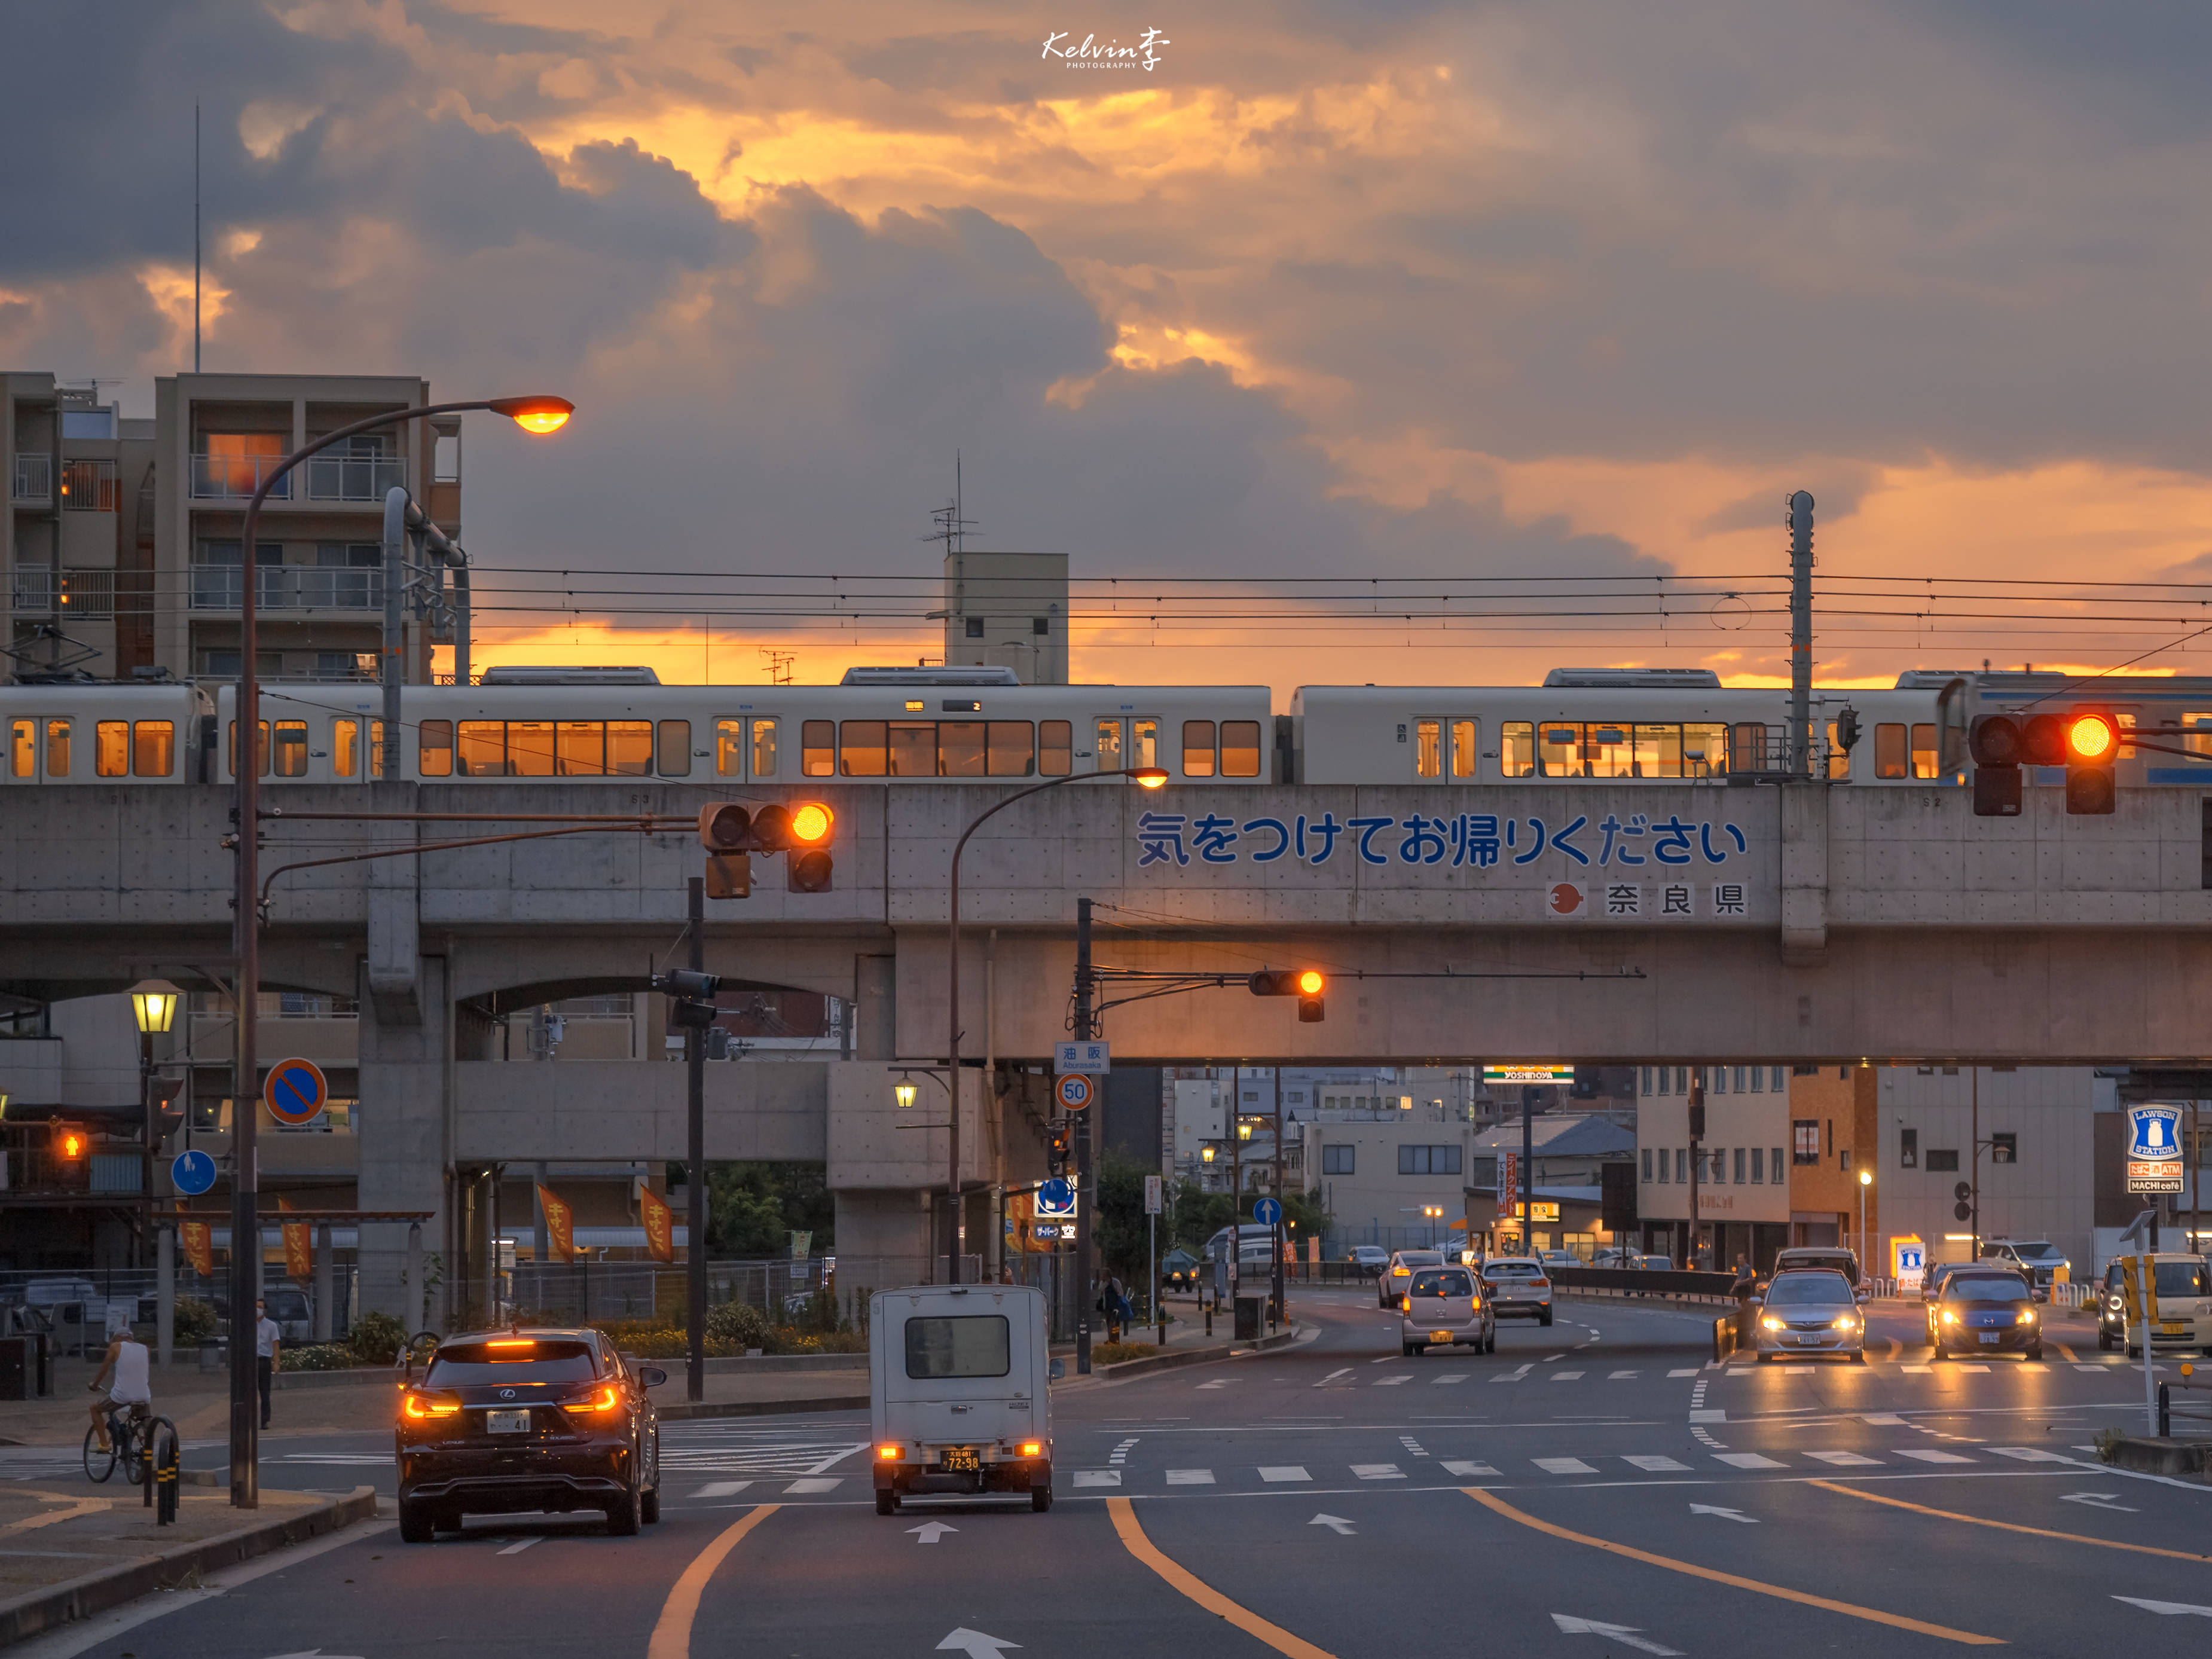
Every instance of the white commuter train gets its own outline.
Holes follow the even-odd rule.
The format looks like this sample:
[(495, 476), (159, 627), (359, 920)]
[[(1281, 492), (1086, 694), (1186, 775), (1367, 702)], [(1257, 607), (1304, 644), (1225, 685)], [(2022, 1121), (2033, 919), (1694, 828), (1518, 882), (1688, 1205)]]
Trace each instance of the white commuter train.
[[(1268, 784), (1720, 783), (1771, 779), (1782, 772), (1790, 693), (1781, 688), (1726, 689), (1707, 671), (1559, 670), (1541, 686), (1305, 686), (1296, 690), (1289, 715), (1273, 716), (1266, 686), (1025, 686), (1006, 670), (857, 669), (840, 685), (661, 686), (647, 670), (492, 670), (481, 685), (406, 687), (397, 775), (416, 781), (541, 778), (784, 784), (915, 780), (995, 782), (1157, 764), (1176, 781), (1246, 787)], [(0, 686), (9, 752), (0, 785), (228, 782), (232, 777), (235, 689), (228, 684), (82, 682)], [(2092, 700), (2064, 675), (1911, 672), (1893, 687), (1814, 691), (1815, 769), (1834, 781), (1873, 787), (1963, 784), (1967, 711)], [(371, 684), (275, 682), (263, 688), (258, 757), (270, 786), (374, 781), (384, 744), (381, 691)], [(2123, 721), (2206, 728), (2181, 757), (2122, 751), (2122, 782), (2198, 787), (2212, 782), (2212, 679), (2131, 678), (2091, 688)], [(1847, 750), (1840, 729), (1848, 708), (1858, 738)]]

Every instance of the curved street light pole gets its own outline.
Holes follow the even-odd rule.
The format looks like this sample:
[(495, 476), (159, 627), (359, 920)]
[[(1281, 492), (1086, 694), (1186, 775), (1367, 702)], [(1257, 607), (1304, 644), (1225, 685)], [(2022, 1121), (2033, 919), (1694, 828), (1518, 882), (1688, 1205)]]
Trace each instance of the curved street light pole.
[(945, 1240), (948, 1284), (959, 1284), (961, 1219), (959, 1088), (961, 1036), (959, 999), (960, 859), (969, 839), (982, 824), (1002, 810), (1026, 798), (1070, 783), (1125, 776), (1150, 789), (1165, 782), (1167, 775), (1163, 769), (1142, 767), (1071, 774), (1018, 791), (1000, 799), (972, 820), (957, 842), (951, 862), (949, 893), (948, 1067), (951, 1102), (948, 1171), (948, 1208)]
[[(537, 433), (558, 429), (574, 407), (563, 398), (530, 397), (451, 402), (388, 411), (342, 427), (289, 453), (260, 481), (247, 505), (242, 527), (240, 673), (230, 751), (236, 784), (234, 1001), (236, 1024), (236, 1053), (233, 1093), (233, 1193), (230, 1262), (230, 1501), (234, 1507), (258, 1509), (258, 1314), (260, 1259), (257, 1157), (258, 936), (258, 782), (263, 751), (258, 738), (257, 531), (261, 508), (276, 485), (304, 460), (343, 440), (365, 432), (442, 414), (488, 410), (501, 413)], [(397, 745), (400, 733), (389, 730), (385, 742)]]

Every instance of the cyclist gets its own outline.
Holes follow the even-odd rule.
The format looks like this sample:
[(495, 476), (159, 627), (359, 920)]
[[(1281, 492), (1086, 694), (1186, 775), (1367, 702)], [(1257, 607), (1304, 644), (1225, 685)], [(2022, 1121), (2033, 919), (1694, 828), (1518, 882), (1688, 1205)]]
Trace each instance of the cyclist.
[(106, 1419), (111, 1411), (151, 1405), (149, 1349), (137, 1340), (127, 1324), (109, 1345), (101, 1368), (88, 1388), (97, 1396), (88, 1410), (102, 1452), (112, 1449)]

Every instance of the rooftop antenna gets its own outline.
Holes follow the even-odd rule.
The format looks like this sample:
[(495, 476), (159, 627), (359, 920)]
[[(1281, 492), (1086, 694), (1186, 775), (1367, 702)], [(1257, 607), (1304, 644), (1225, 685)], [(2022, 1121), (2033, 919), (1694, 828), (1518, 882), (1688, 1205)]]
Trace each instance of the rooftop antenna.
[(201, 189), (200, 140), (201, 118), (200, 106), (196, 101), (194, 131), (194, 292), (193, 303), (194, 351), (193, 368), (196, 374), (201, 372)]
[(962, 462), (959, 452), (956, 451), (956, 489), (954, 496), (945, 507), (933, 510), (931, 516), (937, 527), (926, 539), (943, 542), (947, 556), (964, 551), (964, 531), (974, 525), (963, 515)]

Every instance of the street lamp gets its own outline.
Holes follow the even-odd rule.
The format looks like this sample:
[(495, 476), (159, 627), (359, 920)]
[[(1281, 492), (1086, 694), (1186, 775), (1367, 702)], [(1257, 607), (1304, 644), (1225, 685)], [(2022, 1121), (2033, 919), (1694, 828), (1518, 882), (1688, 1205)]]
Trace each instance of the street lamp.
[(1873, 1170), (1863, 1167), (1858, 1173), (1859, 1195), (1859, 1237), (1863, 1279), (1866, 1275), (1868, 1266), (1871, 1260), (1866, 1230), (1866, 1208), (1867, 1193), (1874, 1180)]
[[(304, 459), (360, 434), (434, 416), (473, 410), (497, 411), (532, 434), (550, 434), (567, 423), (574, 405), (559, 397), (533, 396), (445, 403), (386, 411), (337, 428), (290, 453), (261, 480), (246, 506), (242, 529), (243, 568), (240, 610), (240, 662), (231, 754), (236, 784), (234, 1000), (237, 1042), (233, 1091), (234, 1169), (230, 1273), (230, 1500), (233, 1507), (258, 1508), (258, 1385), (254, 1342), (242, 1339), (250, 1333), (259, 1277), (256, 1096), (259, 1084), (257, 1045), (259, 934), (258, 796), (261, 760), (258, 699), (258, 521), (264, 504), (276, 485)], [(401, 733), (386, 733), (386, 777), (392, 776)]]
[(177, 988), (165, 981), (149, 980), (134, 986), (129, 993), (139, 1038), (143, 1152), (142, 1188), (142, 1249), (153, 1249), (153, 1168), (158, 1127), (151, 1087), (153, 1036), (169, 1033), (180, 994)]
[[(960, 1050), (959, 967), (959, 888), (961, 857), (969, 839), (984, 823), (1007, 806), (1043, 791), (1075, 782), (1121, 776), (1146, 789), (1158, 789), (1169, 780), (1169, 772), (1157, 766), (1066, 774), (1002, 798), (971, 821), (959, 837), (950, 861), (948, 914), (948, 1077), (951, 1098), (948, 1154), (947, 1284), (958, 1284), (961, 1224), (959, 1101)], [(1078, 1206), (1079, 1273), (1088, 1278), (1088, 1202)], [(1084, 1171), (1079, 1160), (1079, 1187)]]
[(917, 1097), (917, 1085), (903, 1075), (900, 1081), (894, 1085), (893, 1092), (897, 1107), (901, 1109), (909, 1109), (915, 1105)]

